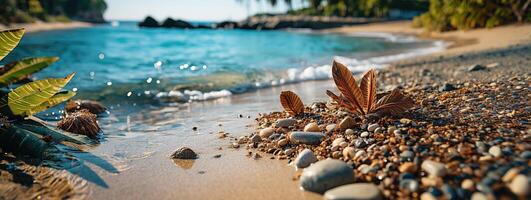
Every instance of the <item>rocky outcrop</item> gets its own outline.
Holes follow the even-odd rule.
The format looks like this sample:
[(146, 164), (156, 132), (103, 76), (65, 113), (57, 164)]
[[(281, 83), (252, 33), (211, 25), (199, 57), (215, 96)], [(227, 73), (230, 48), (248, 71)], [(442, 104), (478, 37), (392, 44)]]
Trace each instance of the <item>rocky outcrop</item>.
[(148, 27), (152, 28), (154, 27), (158, 27), (160, 26), (157, 20), (156, 21), (153, 17), (149, 16), (147, 17), (143, 20), (143, 21), (138, 24), (138, 26), (143, 27)]
[(364, 24), (374, 22), (379, 22), (387, 19), (362, 18), (342, 17), (311, 16), (310, 16), (275, 15), (277, 16), (260, 16), (250, 17), (243, 21), (238, 22), (232, 21), (224, 21), (216, 24), (211, 27), (203, 25), (194, 25), (188, 22), (181, 20), (174, 20), (170, 18), (167, 19), (159, 26), (155, 19), (148, 17), (138, 25), (142, 27), (153, 27), (176, 28), (192, 29), (199, 28), (204, 28), (208, 29), (212, 28), (219, 29), (235, 29), (258, 30), (274, 30), (294, 28), (305, 29), (314, 29), (318, 30), (321, 29), (334, 28), (351, 25)]

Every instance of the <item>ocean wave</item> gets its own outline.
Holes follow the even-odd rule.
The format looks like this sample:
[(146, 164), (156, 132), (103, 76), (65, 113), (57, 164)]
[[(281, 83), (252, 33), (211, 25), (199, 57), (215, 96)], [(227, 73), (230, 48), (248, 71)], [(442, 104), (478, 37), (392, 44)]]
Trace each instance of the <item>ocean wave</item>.
[[(331, 65), (326, 65), (310, 66), (303, 68), (290, 68), (278, 74), (275, 78), (237, 86), (225, 89), (205, 92), (197, 90), (191, 90), (160, 92), (156, 94), (155, 98), (163, 102), (168, 102), (177, 103), (209, 100), (221, 98), (258, 89), (274, 87), (283, 85), (315, 80), (324, 80), (332, 78)], [(434, 41), (427, 47), (410, 49), (396, 54), (369, 57), (364, 59), (354, 58), (339, 56), (334, 57), (335, 60), (344, 64), (355, 74), (361, 73), (370, 69), (381, 69), (387, 67), (390, 63), (401, 60), (436, 53), (441, 51), (447, 48), (448, 44), (442, 41)], [(394, 42), (415, 42), (419, 40), (411, 36), (396, 35), (385, 33), (378, 34), (372, 33), (369, 35), (373, 37), (381, 37)], [(356, 33), (351, 36), (370, 37), (362, 33)]]

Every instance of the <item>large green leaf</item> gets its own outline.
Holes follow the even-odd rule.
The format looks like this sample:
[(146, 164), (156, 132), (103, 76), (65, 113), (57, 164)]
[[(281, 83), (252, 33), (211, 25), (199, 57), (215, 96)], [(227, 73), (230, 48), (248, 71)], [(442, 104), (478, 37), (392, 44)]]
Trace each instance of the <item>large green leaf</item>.
[(16, 29), (6, 30), (0, 31), (0, 61), (6, 56), (17, 46), (25, 31), (22, 27), (21, 29)]
[(36, 58), (28, 58), (5, 65), (4, 67), (0, 69), (0, 85), (7, 85), (22, 80), (28, 76), (45, 68), (59, 59), (58, 57), (40, 57)]
[(7, 104), (14, 115), (23, 116), (28, 116), (34, 113), (32, 110), (47, 101), (58, 92), (71, 80), (75, 73), (73, 73), (68, 76), (64, 78), (52, 78), (40, 80), (33, 82), (25, 84), (15, 89), (8, 94)]
[(35, 107), (28, 111), (27, 110), (27, 115), (32, 115), (48, 109), (61, 103), (70, 99), (71, 98), (76, 95), (76, 93), (71, 91), (63, 91), (65, 92), (61, 92), (57, 93), (46, 101), (41, 104), (40, 105)]

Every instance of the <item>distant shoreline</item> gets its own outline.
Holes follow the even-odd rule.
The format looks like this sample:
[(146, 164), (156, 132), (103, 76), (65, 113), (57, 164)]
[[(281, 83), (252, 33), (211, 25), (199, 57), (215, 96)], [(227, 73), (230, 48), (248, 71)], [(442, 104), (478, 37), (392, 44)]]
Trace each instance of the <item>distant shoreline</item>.
[(13, 24), (8, 26), (1, 24), (0, 25), (0, 29), (22, 28), (26, 28), (25, 29), (27, 33), (34, 32), (48, 31), (55, 30), (62, 30), (67, 29), (82, 28), (94, 26), (94, 24), (86, 22), (74, 21), (70, 22), (41, 22), (29, 23)]

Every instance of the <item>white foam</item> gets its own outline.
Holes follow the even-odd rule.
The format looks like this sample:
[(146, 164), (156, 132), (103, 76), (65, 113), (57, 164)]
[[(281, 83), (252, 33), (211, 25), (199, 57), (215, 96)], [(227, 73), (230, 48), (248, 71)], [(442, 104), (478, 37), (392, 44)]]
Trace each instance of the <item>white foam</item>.
[[(397, 54), (371, 57), (366, 59), (360, 59), (338, 56), (333, 59), (344, 64), (354, 73), (361, 73), (370, 69), (379, 69), (387, 67), (391, 62), (434, 53), (444, 50), (449, 44), (442, 41), (433, 41), (429, 47), (411, 49)], [(319, 66), (311, 66), (304, 68), (291, 68), (286, 70), (284, 74), (279, 77), (254, 83), (246, 88), (248, 90), (266, 88), (306, 81), (315, 80), (332, 79), (331, 65), (321, 65)], [(168, 102), (181, 102), (202, 101), (231, 96), (233, 93), (225, 88), (224, 90), (205, 92), (194, 90), (159, 92), (155, 98)], [(383, 38), (391, 42), (405, 43), (410, 42), (419, 42), (417, 38), (411, 36), (397, 35), (386, 33), (358, 33), (349, 34), (349, 35), (359, 37), (378, 37)], [(189, 66), (181, 66), (181, 68), (186, 68)]]

